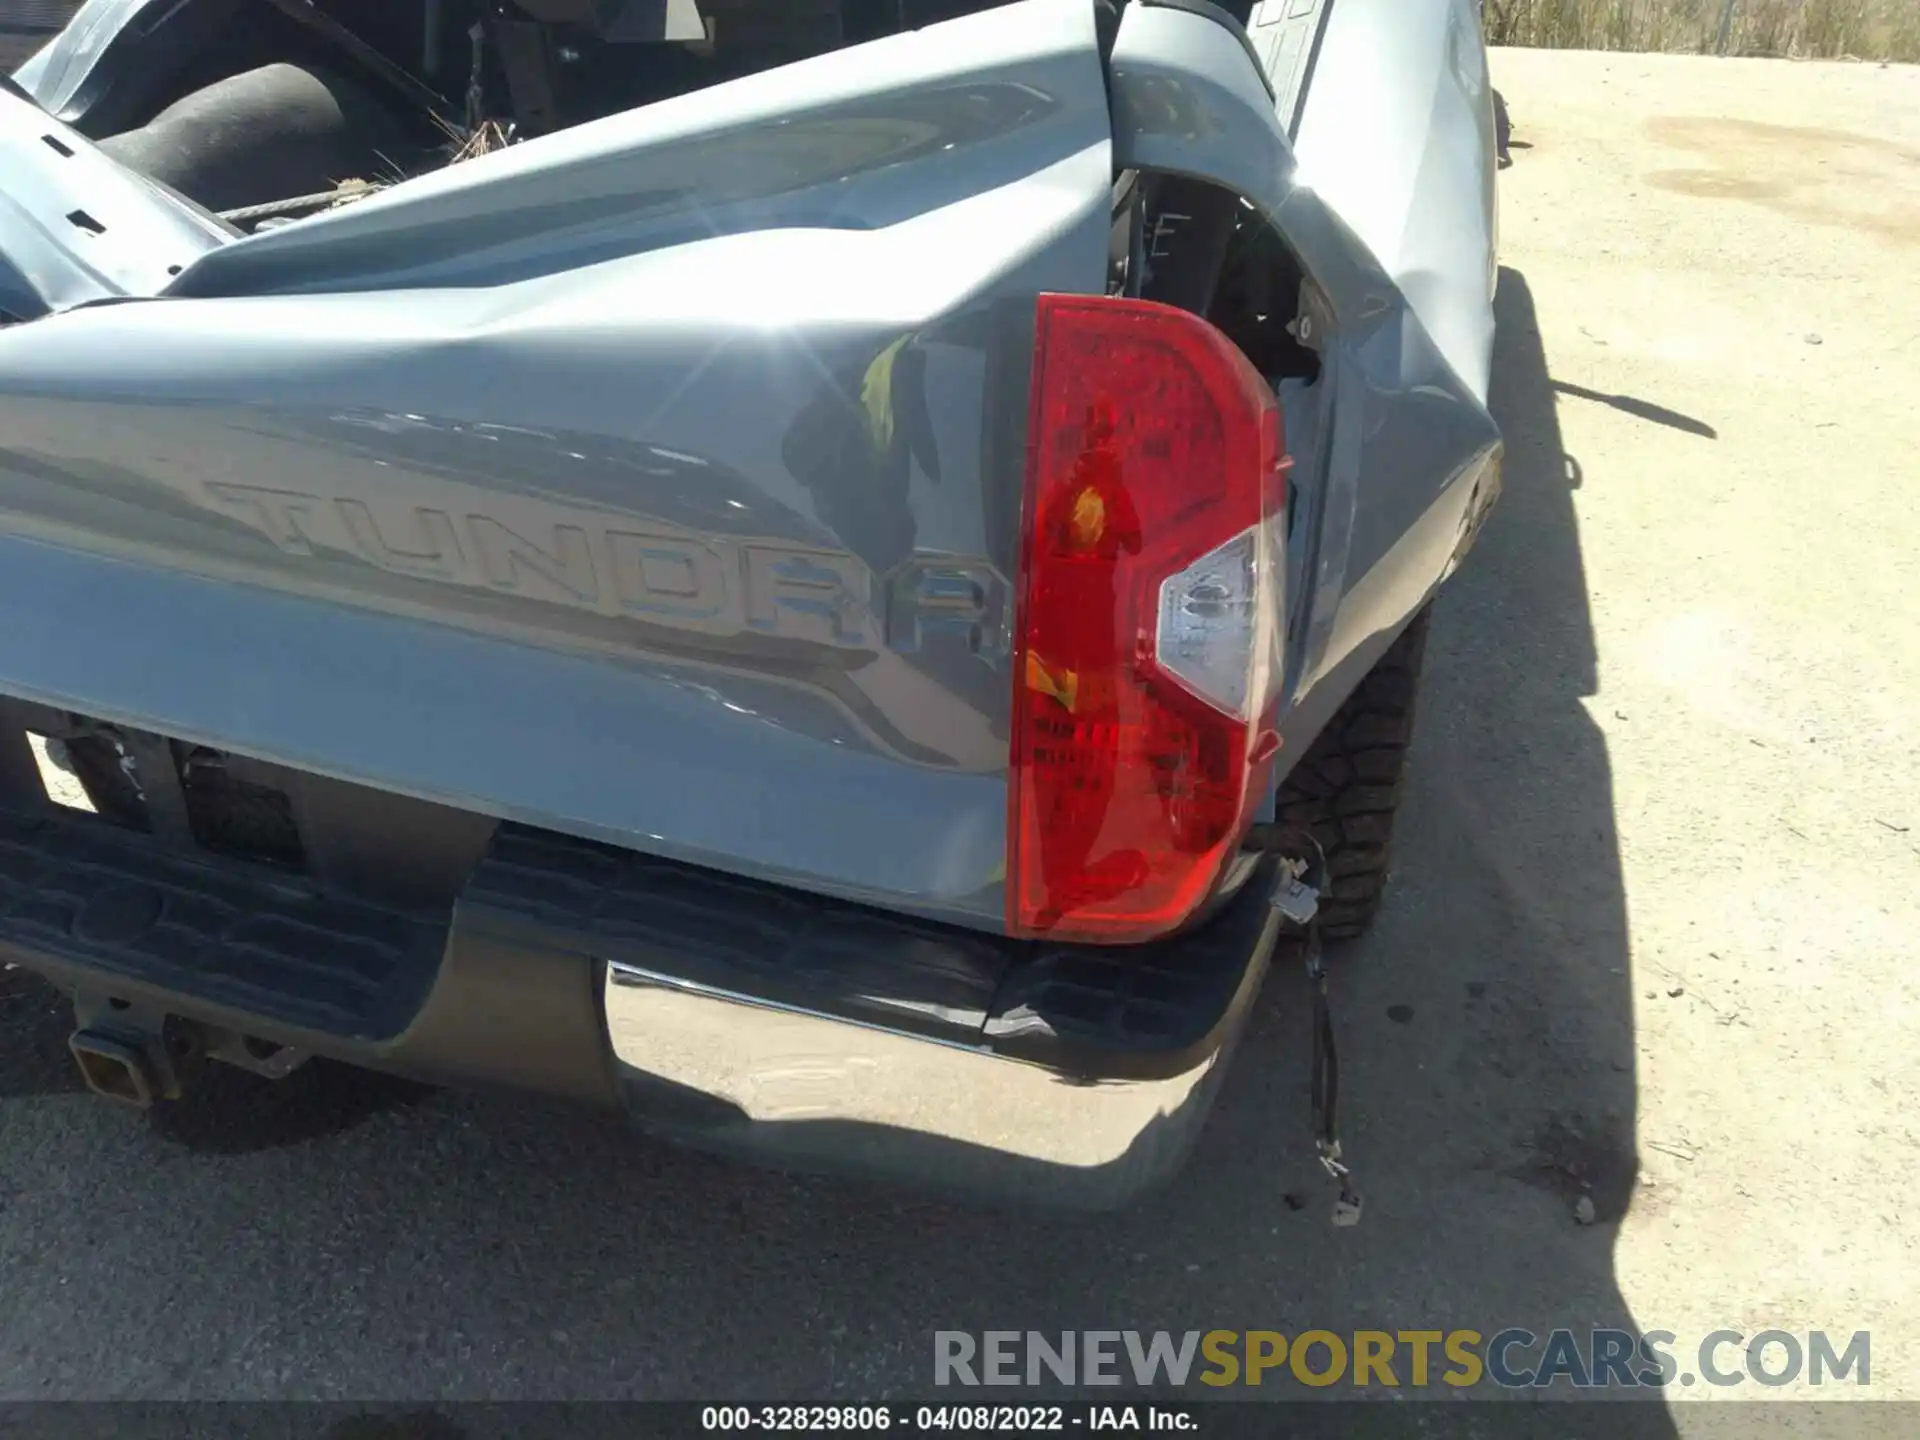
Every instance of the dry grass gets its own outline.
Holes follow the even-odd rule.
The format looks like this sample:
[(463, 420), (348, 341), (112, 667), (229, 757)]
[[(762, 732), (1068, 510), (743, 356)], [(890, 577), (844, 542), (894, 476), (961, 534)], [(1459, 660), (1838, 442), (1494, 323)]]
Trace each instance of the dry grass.
[[(441, 121), (436, 121), (448, 138), (442, 149), (448, 154), (448, 165), (463, 163), (506, 148), (514, 142), (506, 127), (499, 122), (487, 120), (471, 131), (456, 128)], [(384, 189), (406, 178), (405, 174), (396, 168), (391, 178), (362, 179), (358, 178), (337, 182), (335, 198), (327, 208), (337, 209)]]
[(1490, 43), (1520, 46), (1920, 62), (1920, 0), (1485, 0), (1485, 24)]
[(487, 120), (470, 132), (461, 132), (441, 122), (441, 127), (448, 135), (447, 149), (451, 152), (450, 165), (480, 157), (508, 147), (512, 142), (506, 129), (499, 121)]

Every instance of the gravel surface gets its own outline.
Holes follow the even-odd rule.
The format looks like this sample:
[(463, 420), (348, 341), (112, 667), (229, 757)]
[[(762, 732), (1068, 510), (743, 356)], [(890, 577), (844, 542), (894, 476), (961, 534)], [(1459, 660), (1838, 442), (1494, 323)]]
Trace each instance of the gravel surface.
[(9, 1397), (866, 1397), (928, 1389), (935, 1328), (1634, 1326), (1697, 1337), (1714, 1328), (1873, 1330), (1873, 1393), (1920, 1399), (1916, 1098), (1920, 1093), (1920, 525), (1912, 431), (1920, 411), (1920, 71), (1859, 66), (1497, 52), (1493, 66), (1517, 127), (1505, 188), (1496, 411), (1511, 440), (1506, 499), (1437, 612), (1395, 890), (1376, 933), (1341, 956), (1336, 977), (1352, 1155), (1369, 1204), (1359, 1229), (1333, 1231), (1307, 1139), (1304, 986), (1277, 974), (1200, 1149), (1182, 1180), (1134, 1212), (1097, 1219), (969, 1208), (848, 1183), (770, 1175), (658, 1146), (597, 1118), (519, 1099), (457, 1095), (314, 1066), (278, 1088), (227, 1072), (163, 1116), (133, 1117), (82, 1094), (64, 1053), (65, 1016), (50, 992), (16, 972), (0, 975), (0, 1394)]

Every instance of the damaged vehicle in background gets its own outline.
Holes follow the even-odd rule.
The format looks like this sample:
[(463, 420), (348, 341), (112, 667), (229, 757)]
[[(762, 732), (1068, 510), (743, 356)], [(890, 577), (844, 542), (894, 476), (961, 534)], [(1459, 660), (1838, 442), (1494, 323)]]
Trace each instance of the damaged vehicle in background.
[(1475, 0), (1019, 0), (90, 0), (0, 91), (0, 954), (74, 996), (73, 1052), (93, 1089), (142, 1106), (179, 1097), (209, 1061), (280, 1077), (315, 1055), (441, 1082), (515, 1086), (623, 1110), (658, 1134), (755, 1158), (1071, 1204), (1118, 1205), (1175, 1170), (1198, 1132), (1282, 933), (1357, 934), (1381, 900), (1432, 594), (1467, 552), (1499, 490), (1500, 439), (1486, 409), (1496, 245), (1494, 117)]

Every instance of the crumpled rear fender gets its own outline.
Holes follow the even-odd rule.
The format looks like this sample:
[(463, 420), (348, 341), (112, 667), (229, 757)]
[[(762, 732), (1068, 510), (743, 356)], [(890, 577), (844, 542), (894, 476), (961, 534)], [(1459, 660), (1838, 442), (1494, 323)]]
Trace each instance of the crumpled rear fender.
[(1252, 31), (1242, 33), (1200, 0), (1138, 0), (1126, 9), (1112, 59), (1117, 164), (1202, 178), (1233, 190), (1258, 209), (1293, 251), (1308, 279), (1307, 312), (1323, 368), (1313, 387), (1285, 396), (1295, 492), (1287, 694), (1281, 724), (1288, 754), (1298, 755), (1352, 686), (1457, 562), (1498, 490), (1499, 433), (1484, 404), (1492, 335), (1493, 160), (1484, 58), (1474, 0), (1326, 0), (1293, 136), (1287, 134), (1302, 47), (1261, 21), (1300, 8), (1289, 0), (1256, 6)]

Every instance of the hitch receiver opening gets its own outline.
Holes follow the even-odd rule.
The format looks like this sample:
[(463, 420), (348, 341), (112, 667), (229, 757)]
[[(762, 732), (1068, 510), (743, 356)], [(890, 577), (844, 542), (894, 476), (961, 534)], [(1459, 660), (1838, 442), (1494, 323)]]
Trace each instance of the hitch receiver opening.
[(146, 1110), (164, 1093), (160, 1079), (143, 1043), (95, 1029), (79, 1029), (70, 1037), (69, 1046), (83, 1078), (90, 1089), (104, 1097)]

